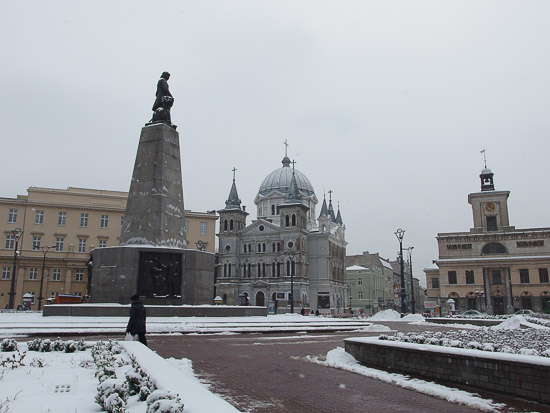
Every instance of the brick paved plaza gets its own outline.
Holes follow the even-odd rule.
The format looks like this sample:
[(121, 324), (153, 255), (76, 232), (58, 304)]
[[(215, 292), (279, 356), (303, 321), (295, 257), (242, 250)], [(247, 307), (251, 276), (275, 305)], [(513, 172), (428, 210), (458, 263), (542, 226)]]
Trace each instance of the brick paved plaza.
[[(322, 366), (303, 360), (306, 355), (322, 355), (339, 346), (343, 347), (343, 339), (347, 337), (373, 335), (380, 333), (344, 333), (286, 334), (192, 335), (149, 335), (149, 346), (163, 357), (188, 358), (192, 360), (195, 374), (211, 385), (211, 390), (221, 395), (243, 412), (366, 412), (370, 411), (397, 412), (465, 412), (474, 410), (439, 399), (346, 371)], [(484, 392), (469, 388), (463, 389), (507, 405), (502, 411), (527, 411), (550, 412), (550, 407)], [(428, 327), (384, 322), (391, 327), (403, 331), (424, 330)], [(446, 328), (429, 326), (432, 331)]]

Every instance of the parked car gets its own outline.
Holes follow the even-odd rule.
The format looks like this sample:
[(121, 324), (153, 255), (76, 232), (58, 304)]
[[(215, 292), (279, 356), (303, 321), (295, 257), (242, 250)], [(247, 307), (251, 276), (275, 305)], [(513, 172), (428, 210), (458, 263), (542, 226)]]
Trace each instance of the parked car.
[(483, 317), (486, 315), (476, 310), (467, 310), (460, 315), (464, 317), (469, 317), (473, 318), (478, 317)]
[(515, 312), (515, 315), (531, 315), (535, 313), (531, 310), (527, 309), (522, 309), (524, 310), (519, 310)]

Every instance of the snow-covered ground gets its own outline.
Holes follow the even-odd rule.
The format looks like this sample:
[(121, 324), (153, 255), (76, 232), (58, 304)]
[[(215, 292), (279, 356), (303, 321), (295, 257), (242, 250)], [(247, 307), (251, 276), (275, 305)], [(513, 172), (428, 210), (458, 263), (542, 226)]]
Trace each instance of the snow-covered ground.
[[(0, 352), (0, 412), (4, 413), (8, 406), (11, 413), (28, 411), (81, 413), (100, 412), (100, 406), (95, 402), (96, 390), (99, 383), (96, 377), (90, 350), (72, 353), (27, 351), (22, 365), (13, 369), (7, 359), (18, 353)], [(419, 315), (413, 315), (402, 318), (395, 311), (384, 311), (367, 320), (304, 317), (299, 315), (280, 315), (264, 317), (198, 318), (148, 318), (147, 323), (149, 333), (164, 334), (207, 332), (222, 334), (234, 334), (253, 331), (302, 331), (315, 331), (319, 328), (327, 329), (331, 326), (346, 327), (353, 331), (389, 333), (391, 329), (382, 322), (399, 322), (422, 325), (426, 321)], [(190, 412), (207, 411), (227, 412), (236, 411), (231, 405), (212, 393), (194, 376), (190, 359), (165, 360), (139, 343), (121, 341), (128, 356), (132, 356), (158, 387), (180, 396), (185, 406), (185, 410)], [(27, 350), (26, 335), (41, 333), (72, 333), (79, 335), (102, 332), (107, 333), (121, 332), (121, 340), (128, 318), (117, 317), (100, 319), (84, 317), (43, 317), (40, 313), (22, 312), (18, 313), (0, 313), (0, 337), (15, 337), (19, 345), (20, 353)], [(361, 366), (355, 359), (340, 348), (336, 348), (323, 357), (312, 355), (307, 357), (308, 361), (334, 368), (338, 368), (370, 377), (484, 411), (497, 411), (500, 406), (477, 395), (428, 382)], [(138, 403), (134, 396), (128, 400), (129, 412), (145, 413), (146, 403)]]

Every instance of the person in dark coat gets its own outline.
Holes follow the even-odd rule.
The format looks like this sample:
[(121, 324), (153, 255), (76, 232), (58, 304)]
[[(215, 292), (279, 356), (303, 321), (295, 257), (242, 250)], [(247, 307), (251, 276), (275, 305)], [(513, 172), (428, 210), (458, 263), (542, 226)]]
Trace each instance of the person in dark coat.
[(140, 299), (139, 295), (136, 294), (131, 297), (132, 301), (130, 311), (130, 318), (127, 327), (126, 332), (132, 335), (138, 335), (139, 341), (143, 344), (147, 346), (147, 343), (145, 335), (146, 333), (146, 310), (143, 304)]

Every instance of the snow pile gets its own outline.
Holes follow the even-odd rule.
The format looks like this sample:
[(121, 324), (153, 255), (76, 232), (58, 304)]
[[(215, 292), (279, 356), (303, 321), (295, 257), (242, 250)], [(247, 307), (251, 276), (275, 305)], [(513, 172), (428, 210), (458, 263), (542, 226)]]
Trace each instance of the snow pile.
[(420, 314), (409, 314), (402, 318), (401, 321), (406, 322), (413, 324), (425, 324), (426, 322), (424, 317)]
[(412, 390), (448, 401), (454, 403), (485, 412), (493, 412), (504, 406), (503, 404), (498, 404), (489, 399), (483, 399), (477, 395), (453, 388), (446, 387), (435, 383), (417, 379), (412, 379), (406, 376), (400, 374), (390, 373), (360, 365), (354, 357), (340, 347), (327, 352), (326, 360), (321, 360), (316, 356), (307, 356), (305, 360), (321, 365), (345, 370), (407, 389)]
[(507, 330), (511, 330), (520, 329), (521, 327), (521, 321), (520, 317), (514, 317), (507, 319), (499, 324), (491, 327), (488, 327), (492, 330), (500, 330), (502, 329)]
[(388, 332), (393, 331), (388, 326), (380, 324), (372, 324), (359, 331), (368, 332)]
[(394, 310), (389, 309), (387, 310), (381, 311), (372, 316), (369, 320), (370, 321), (400, 321), (401, 319), (401, 314)]

